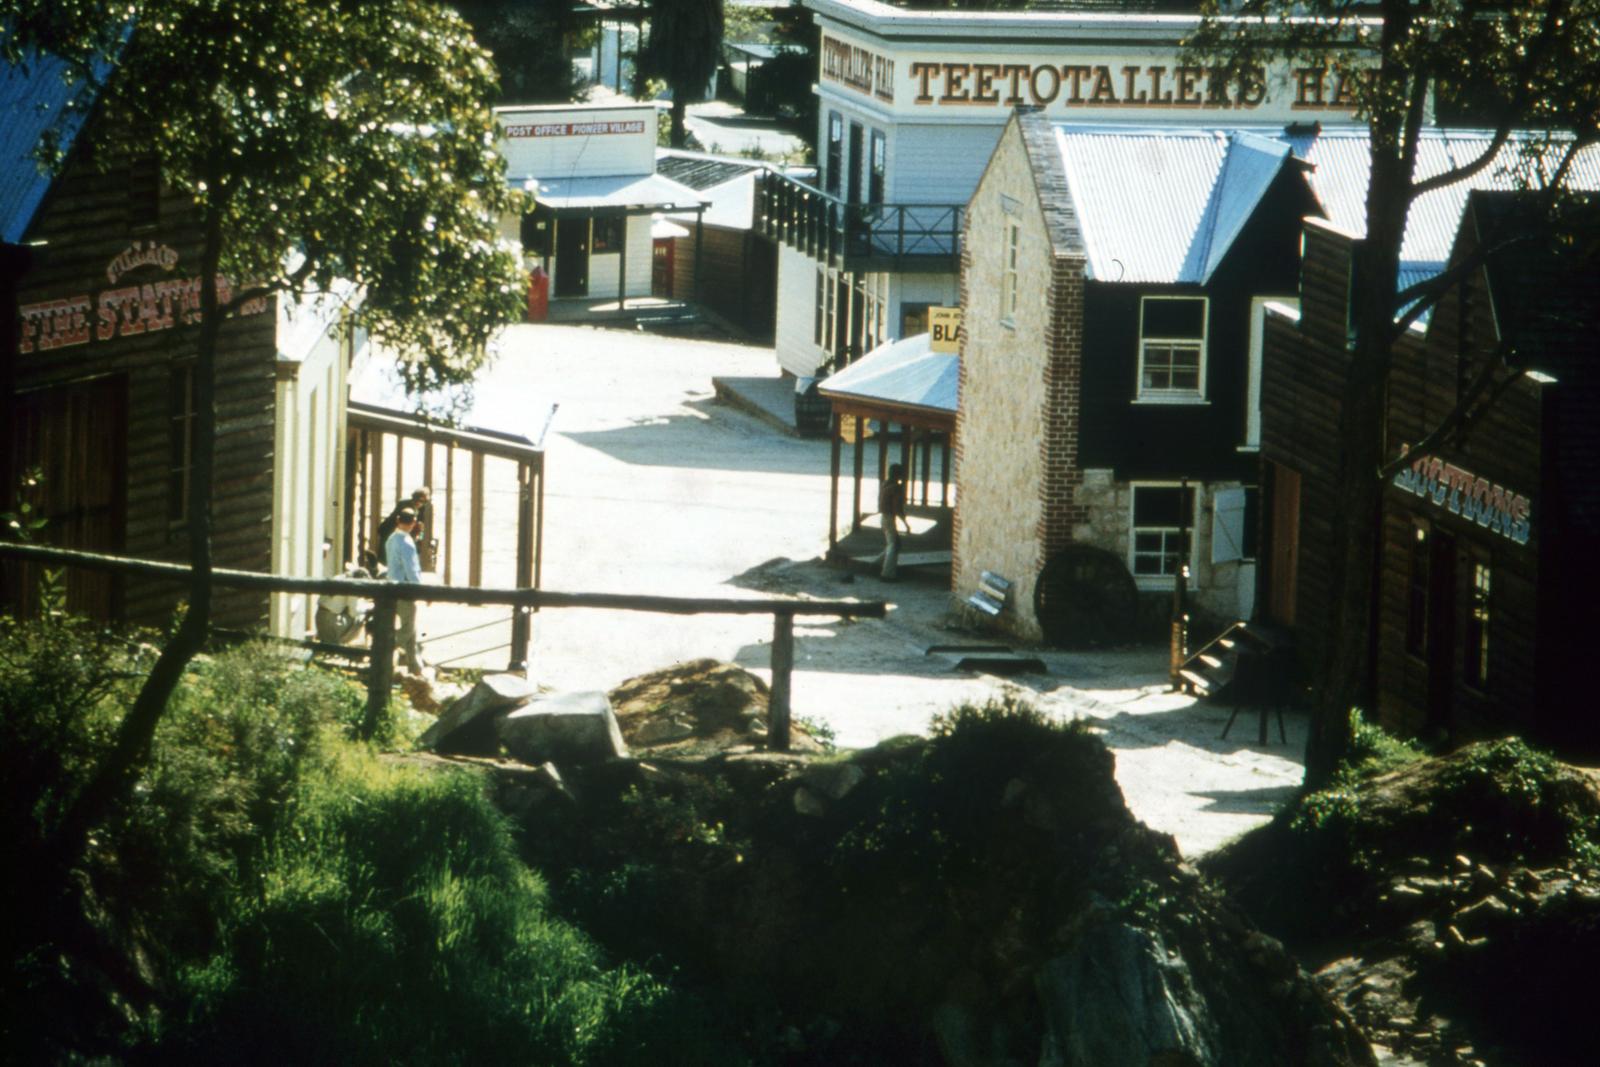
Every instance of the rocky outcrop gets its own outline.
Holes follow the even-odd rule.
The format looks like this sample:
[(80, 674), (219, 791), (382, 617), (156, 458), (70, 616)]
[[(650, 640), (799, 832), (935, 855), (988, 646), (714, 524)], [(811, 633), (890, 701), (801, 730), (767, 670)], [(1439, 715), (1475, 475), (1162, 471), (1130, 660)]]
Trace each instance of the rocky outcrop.
[(603, 692), (580, 692), (557, 695), (536, 700), (495, 720), (496, 735), (506, 755), (529, 764), (553, 763), (562, 766), (581, 765), (627, 756), (628, 752), (611, 706)]
[(1373, 1060), (1360, 1031), (1271, 938), (1263, 936), (1180, 860), (1171, 841), (1136, 822), (1125, 808), (1106, 747), (1083, 730), (1050, 725), (1014, 707), (956, 716), (932, 739), (911, 739), (821, 762), (790, 756), (723, 753), (700, 759), (610, 761), (566, 774), (577, 808), (534, 804), (522, 821), (533, 858), (586, 927), (626, 952), (654, 956), (716, 985), (728, 1012), (785, 1019), (786, 1063), (884, 1062), (892, 1048), (894, 1063), (1107, 1065), (1368, 1064)]
[(537, 689), (526, 678), (513, 674), (491, 674), (484, 677), (465, 695), (452, 702), (418, 740), (419, 746), (444, 754), (493, 755), (496, 750), (494, 719), (510, 710), (525, 705), (537, 695)]

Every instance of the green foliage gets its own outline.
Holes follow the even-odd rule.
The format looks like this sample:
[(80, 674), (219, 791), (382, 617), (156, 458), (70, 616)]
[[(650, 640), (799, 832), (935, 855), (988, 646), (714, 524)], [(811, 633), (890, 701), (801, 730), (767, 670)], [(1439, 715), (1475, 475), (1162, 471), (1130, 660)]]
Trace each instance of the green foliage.
[[(110, 6), (91, 0), (9, 0), (0, 9), (7, 28), (4, 57), (16, 61), (28, 47), (46, 47), (90, 72), (98, 55), (114, 66), (101, 92), (103, 159), (154, 151), (166, 182), (193, 200), (205, 225), (222, 234), (220, 269), (236, 286), (219, 294), (220, 314), (231, 314), (246, 301), (276, 292), (332, 291), (338, 280), (365, 292), (356, 314), (376, 338), (400, 353), (405, 381), (414, 391), (471, 379), (490, 331), (517, 316), (522, 282), (515, 256), (498, 241), (498, 220), (521, 203), (507, 187), (495, 143), (493, 66), (457, 14), (430, 0), (365, 0), (360, 4), (270, 0), (137, 0)], [(125, 44), (119, 38), (128, 23), (135, 28)]]
[(837, 735), (833, 726), (828, 721), (805, 716), (796, 716), (793, 721), (793, 726), (817, 742), (825, 752), (832, 753), (837, 751)]
[[(369, 747), (344, 740), (361, 711), (361, 689), (339, 674), (299, 666), (268, 645), (248, 645), (196, 661), (171, 703), (136, 789), (94, 832), (80, 899), (69, 907), (28, 876), (56, 818), (111, 745), (116, 724), (152, 654), (146, 647), (75, 620), (0, 621), (0, 796), (9, 900), (30, 922), (7, 924), (8, 992), (0, 1032), (11, 1054), (35, 1061), (60, 1060), (64, 1050), (109, 1050), (164, 1062), (644, 1063), (658, 1037), (678, 1042), (698, 1062), (727, 1062), (708, 1016), (662, 982), (636, 970), (609, 966), (582, 932), (550, 917), (540, 881), (519, 860), (508, 831), (475, 777), (390, 768)], [(120, 975), (121, 1007), (90, 1025), (86, 1008), (110, 975)], [(100, 933), (85, 943), (85, 915)]]
[[(23, 472), (11, 509), (0, 512), (0, 539), (12, 539), (26, 544), (40, 541), (49, 523), (41, 502), (44, 492), (44, 477), (42, 469), (34, 467)], [(63, 616), (67, 611), (65, 575), (63, 568), (40, 567), (37, 591), (39, 613), (48, 616)]]
[(980, 705), (962, 704), (936, 716), (930, 724), (931, 742), (915, 751), (915, 758), (893, 761), (883, 773), (882, 789), (873, 790), (875, 810), (863, 814), (840, 838), (832, 861), (847, 881), (904, 876), (937, 880), (978, 875), (990, 854), (982, 823), (1010, 782), (1044, 761), (1059, 762), (1065, 749), (1087, 749), (1098, 745), (1080, 722), (1061, 723), (1050, 719), (1022, 699), (1009, 695)]
[(1360, 709), (1350, 709), (1349, 720), (1351, 742), (1340, 772), (1340, 777), (1366, 778), (1389, 771), (1424, 758), (1426, 752), (1414, 742), (1394, 736), (1375, 723), (1367, 722)]
[(670, 144), (682, 147), (685, 140), (684, 116), (688, 103), (702, 99), (720, 63), (724, 28), (723, 0), (651, 0), (648, 35), (637, 58), (637, 77), (642, 84), (645, 79), (661, 79), (671, 88), (672, 96)]
[(644, 1048), (643, 1035), (622, 1034), (634, 1019), (649, 1017), (669, 994), (665, 986), (633, 970), (608, 968), (580, 932), (548, 916), (542, 883), (517, 860), (506, 825), (484, 796), (480, 781), (463, 775), (428, 775), (382, 768), (369, 757), (349, 756), (337, 778), (320, 781), (308, 791), (290, 834), (271, 850), (257, 893), (238, 896), (224, 924), (225, 950), (184, 974), (185, 987), (193, 998), (183, 1031), (162, 1035), (161, 1047), (193, 1056), (231, 1058), (246, 1049), (253, 1062), (582, 1063)]

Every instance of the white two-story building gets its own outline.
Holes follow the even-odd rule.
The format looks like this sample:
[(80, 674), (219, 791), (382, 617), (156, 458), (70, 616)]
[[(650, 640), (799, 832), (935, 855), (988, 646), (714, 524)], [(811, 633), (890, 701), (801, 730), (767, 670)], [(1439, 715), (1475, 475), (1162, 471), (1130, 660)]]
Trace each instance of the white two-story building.
[(1198, 16), (1061, 12), (911, 11), (870, 0), (802, 0), (819, 26), (819, 179), (813, 184), (774, 174), (765, 179), (760, 198), (760, 225), (779, 242), (777, 352), (783, 370), (802, 377), (831, 362), (844, 364), (882, 341), (924, 331), (929, 306), (956, 305), (965, 210), (1013, 108), (1031, 105), (1057, 121), (1155, 126), (1282, 127), (1292, 124), (1352, 124), (1349, 75), (1330, 64), (1284, 64), (1241, 78), (1220, 77), (1183, 53), (1179, 43), (1199, 26)]

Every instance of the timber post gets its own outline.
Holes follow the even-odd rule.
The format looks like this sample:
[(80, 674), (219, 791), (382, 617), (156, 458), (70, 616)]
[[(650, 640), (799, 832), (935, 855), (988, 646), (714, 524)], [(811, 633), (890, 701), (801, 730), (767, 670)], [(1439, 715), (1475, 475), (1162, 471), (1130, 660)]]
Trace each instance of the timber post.
[(396, 613), (396, 599), (392, 594), (373, 591), (374, 606), (366, 708), (362, 725), (362, 737), (369, 740), (374, 737), (387, 709), (393, 679)]
[(773, 751), (789, 752), (791, 737), (791, 709), (790, 704), (792, 672), (794, 660), (793, 613), (780, 611), (774, 614), (774, 634), (771, 652), (771, 668), (772, 678), (769, 697), (769, 714), (768, 745)]

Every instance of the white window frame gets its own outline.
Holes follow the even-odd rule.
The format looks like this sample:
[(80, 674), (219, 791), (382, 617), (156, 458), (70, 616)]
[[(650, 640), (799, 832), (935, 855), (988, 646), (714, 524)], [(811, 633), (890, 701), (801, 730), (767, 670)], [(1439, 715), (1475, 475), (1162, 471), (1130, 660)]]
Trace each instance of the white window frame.
[(1140, 527), (1135, 524), (1137, 494), (1142, 490), (1161, 489), (1181, 490), (1187, 488), (1192, 494), (1192, 508), (1188, 529), (1188, 551), (1186, 556), (1180, 556), (1180, 564), (1188, 564), (1192, 581), (1196, 571), (1197, 552), (1199, 539), (1196, 522), (1202, 506), (1202, 489), (1200, 484), (1192, 482), (1187, 485), (1176, 481), (1130, 483), (1127, 515), (1128, 531), (1127, 565), (1139, 589), (1169, 589), (1174, 585), (1175, 574), (1140, 574), (1136, 561), (1141, 554), (1136, 546), (1139, 530), (1168, 532), (1179, 529), (1172, 527)]
[[(1209, 331), (1209, 298), (1202, 295), (1164, 294), (1152, 294), (1140, 297), (1138, 325), (1139, 334), (1136, 385), (1136, 398), (1139, 402), (1172, 403), (1206, 403)], [(1148, 348), (1155, 346), (1192, 346), (1195, 342), (1195, 338), (1183, 337), (1144, 336), (1145, 306), (1152, 301), (1196, 301), (1202, 305), (1202, 327), (1198, 345), (1197, 385), (1195, 389), (1154, 389), (1145, 387), (1145, 368)]]
[(1004, 221), (1004, 239), (1002, 243), (1002, 265), (1000, 293), (1000, 323), (1006, 326), (1014, 326), (1018, 299), (1019, 280), (1018, 267), (1020, 255), (1020, 225), (1017, 219), (1008, 216)]

